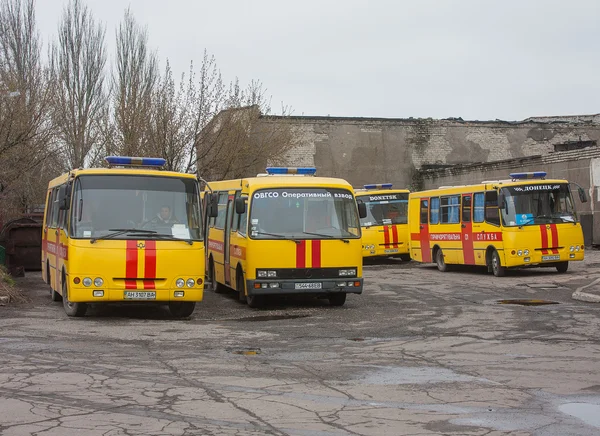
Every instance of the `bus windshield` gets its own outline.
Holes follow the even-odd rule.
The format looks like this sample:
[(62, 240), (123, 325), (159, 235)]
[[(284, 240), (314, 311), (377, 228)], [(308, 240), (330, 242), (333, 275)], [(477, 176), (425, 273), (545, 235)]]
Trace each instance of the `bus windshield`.
[(367, 227), (380, 225), (403, 224), (407, 224), (408, 204), (408, 193), (397, 193), (395, 194), (386, 194), (364, 195), (357, 197), (358, 201), (363, 201), (366, 205), (368, 215), (360, 220), (362, 227)]
[(73, 238), (100, 239), (171, 239), (200, 240), (202, 235), (199, 192), (197, 182), (193, 179), (177, 177), (134, 175), (81, 175), (74, 182), (70, 221), (70, 233)]
[(251, 237), (255, 239), (277, 239), (282, 238), (305, 239), (349, 238), (360, 238), (359, 218), (353, 194), (349, 190), (325, 188), (276, 188), (260, 190), (253, 193), (250, 219)]
[(569, 222), (573, 223), (577, 221), (576, 213), (568, 183), (553, 183), (551, 184), (536, 184), (512, 186), (502, 188), (501, 192), (504, 198), (501, 208), (500, 207), (504, 226), (520, 226), (542, 224), (553, 224)]

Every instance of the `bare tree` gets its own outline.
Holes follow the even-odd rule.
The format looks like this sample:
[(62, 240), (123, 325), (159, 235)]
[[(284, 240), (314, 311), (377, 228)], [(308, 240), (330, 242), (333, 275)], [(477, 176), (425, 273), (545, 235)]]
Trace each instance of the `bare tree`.
[(48, 75), (41, 62), (41, 44), (36, 24), (34, 0), (0, 0), (0, 177), (4, 188), (3, 197), (3, 213), (16, 211), (9, 199), (19, 197), (20, 180), (32, 171), (39, 171), (39, 167), (53, 153), (52, 142), (53, 132), (49, 117), (52, 87), (48, 85)]
[(148, 135), (147, 135), (151, 112), (153, 95), (158, 78), (158, 66), (155, 54), (149, 52), (147, 30), (139, 27), (130, 11), (126, 10), (123, 21), (120, 25), (116, 35), (117, 51), (116, 72), (113, 78), (113, 94), (115, 133), (114, 143), (111, 151), (127, 155), (142, 154), (147, 147)]
[(87, 6), (83, 5), (81, 0), (71, 0), (64, 10), (58, 33), (58, 42), (53, 44), (51, 55), (51, 69), (55, 86), (53, 120), (58, 130), (67, 169), (84, 167), (86, 163), (94, 160), (94, 154), (102, 144), (101, 129), (102, 116), (106, 115), (106, 96), (104, 88), (104, 70), (106, 62), (106, 51), (104, 42), (105, 30), (101, 24), (97, 24)]

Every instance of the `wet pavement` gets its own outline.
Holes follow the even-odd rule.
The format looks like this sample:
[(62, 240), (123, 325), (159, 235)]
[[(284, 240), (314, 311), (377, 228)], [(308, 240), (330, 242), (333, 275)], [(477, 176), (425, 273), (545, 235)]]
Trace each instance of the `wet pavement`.
[(234, 294), (207, 294), (190, 319), (172, 319), (165, 307), (135, 305), (94, 307), (84, 319), (67, 318), (60, 303), (52, 303), (46, 287), (35, 272), (20, 280), (33, 302), (0, 308), (0, 436), (35, 435), (290, 435), (600, 435), (600, 321), (597, 304), (575, 298), (584, 293), (594, 294), (600, 287), (600, 252), (589, 251), (584, 262), (571, 265), (566, 275), (552, 269), (515, 271), (502, 278), (466, 269), (441, 274), (434, 266), (392, 260), (365, 266), (365, 293), (349, 296), (344, 308), (330, 307), (325, 299), (273, 299), (265, 309), (255, 311), (237, 302)]

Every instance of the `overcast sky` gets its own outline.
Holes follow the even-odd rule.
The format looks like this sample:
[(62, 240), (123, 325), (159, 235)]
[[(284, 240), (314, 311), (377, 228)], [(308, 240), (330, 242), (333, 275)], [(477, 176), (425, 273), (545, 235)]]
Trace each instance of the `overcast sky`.
[[(256, 78), (265, 85), (275, 113), (284, 104), (291, 107), (294, 115), (318, 116), (404, 118), (411, 117), (436, 118), (461, 117), (466, 120), (520, 120), (533, 116), (600, 114), (600, 0), (493, 0), (416, 0), (408, 1), (308, 0), (296, 1), (274, 0), (86, 0), (95, 17), (106, 25), (108, 46), (113, 57), (115, 30), (129, 4), (137, 22), (147, 27), (150, 44), (163, 62), (168, 58), (176, 72), (187, 71), (191, 59), (199, 64), (205, 49), (214, 56), (224, 78), (229, 81), (237, 76), (243, 85)], [(68, 0), (37, 0), (37, 16), (40, 30), (45, 41), (54, 38), (62, 9)]]

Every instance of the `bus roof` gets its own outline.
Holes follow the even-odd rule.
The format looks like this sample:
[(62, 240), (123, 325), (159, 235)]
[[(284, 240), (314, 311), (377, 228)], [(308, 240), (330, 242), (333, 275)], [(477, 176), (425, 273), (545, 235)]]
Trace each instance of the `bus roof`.
[(386, 195), (402, 193), (410, 193), (409, 189), (367, 189), (359, 188), (354, 190), (356, 198), (360, 196), (382, 195)]
[(413, 192), (409, 195), (412, 197), (427, 197), (443, 193), (451, 194), (456, 193), (461, 193), (476, 192), (495, 187), (504, 186), (515, 186), (522, 185), (568, 183), (568, 181), (564, 179), (508, 179), (506, 180), (496, 180), (484, 181), (478, 184), (466, 185), (444, 186), (435, 189)]
[(188, 173), (183, 173), (172, 171), (167, 171), (144, 168), (145, 167), (134, 167), (130, 168), (100, 168), (76, 169), (52, 179), (49, 183), (49, 188), (62, 184), (70, 178), (73, 178), (82, 175), (139, 175), (152, 176), (171, 177), (188, 178), (195, 179), (197, 175)]
[(287, 187), (323, 187), (323, 186), (340, 188), (352, 190), (351, 186), (346, 180), (338, 178), (320, 177), (297, 175), (292, 175), (272, 176), (268, 176), (252, 177), (248, 178), (209, 182), (208, 184), (212, 190), (228, 190), (237, 189), (241, 187), (253, 190), (268, 188)]

